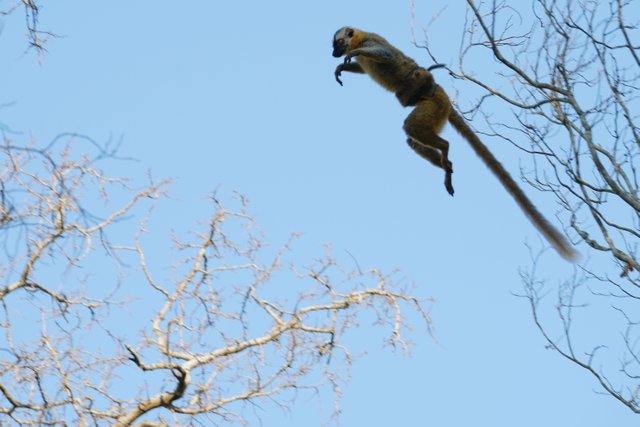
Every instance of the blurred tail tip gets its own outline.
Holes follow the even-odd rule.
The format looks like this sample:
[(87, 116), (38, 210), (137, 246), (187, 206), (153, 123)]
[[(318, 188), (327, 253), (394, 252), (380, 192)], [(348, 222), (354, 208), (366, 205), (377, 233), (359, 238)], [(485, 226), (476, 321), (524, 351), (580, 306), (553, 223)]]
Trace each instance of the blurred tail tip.
[(564, 247), (558, 247), (556, 248), (558, 253), (566, 260), (572, 263), (576, 263), (580, 260), (580, 255), (576, 250), (571, 247), (567, 246), (562, 246)]

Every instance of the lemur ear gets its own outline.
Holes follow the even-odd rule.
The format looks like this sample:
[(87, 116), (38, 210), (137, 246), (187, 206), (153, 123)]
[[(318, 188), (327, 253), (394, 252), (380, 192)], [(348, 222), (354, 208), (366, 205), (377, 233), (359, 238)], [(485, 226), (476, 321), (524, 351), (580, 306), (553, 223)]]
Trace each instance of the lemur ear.
[(347, 36), (349, 37), (353, 37), (354, 35), (354, 30), (350, 28), (347, 31)]

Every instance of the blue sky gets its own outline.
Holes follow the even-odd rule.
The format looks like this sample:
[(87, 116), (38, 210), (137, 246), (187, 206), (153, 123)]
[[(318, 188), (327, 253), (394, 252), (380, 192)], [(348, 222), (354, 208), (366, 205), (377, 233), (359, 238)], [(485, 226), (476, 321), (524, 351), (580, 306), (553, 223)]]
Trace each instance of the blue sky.
[[(121, 166), (126, 173), (176, 178), (163, 213), (170, 223), (188, 230), (207, 216), (205, 196), (215, 189), (230, 195), (236, 190), (247, 196), (258, 222), (274, 245), (284, 242), (291, 231), (303, 232), (297, 255), (311, 259), (321, 255), (329, 242), (337, 253), (351, 252), (362, 265), (401, 270), (403, 275), (417, 284), (417, 294), (438, 300), (433, 310), (437, 342), (426, 335), (418, 340), (410, 358), (381, 350), (380, 342), (364, 325), (353, 345), (370, 353), (356, 363), (343, 400), (343, 426), (432, 425), (560, 425), (571, 426), (632, 425), (632, 414), (609, 397), (596, 394), (597, 382), (547, 349), (534, 326), (526, 302), (512, 295), (521, 291), (518, 268), (527, 268), (531, 261), (525, 242), (538, 249), (545, 243), (464, 141), (448, 128), (443, 136), (451, 141), (456, 195), (452, 199), (443, 189), (442, 174), (407, 148), (401, 125), (409, 111), (364, 75), (344, 75), (344, 88), (335, 83), (333, 71), (338, 62), (331, 54), (331, 37), (338, 27), (350, 25), (379, 33), (424, 65), (431, 65), (425, 52), (412, 45), (409, 1), (227, 2), (85, 2), (66, 0), (43, 4), (40, 25), (63, 36), (51, 41), (39, 65), (33, 52), (24, 54), (26, 43), (21, 15), (6, 18), (0, 38), (2, 93), (0, 103), (15, 103), (1, 110), (0, 122), (21, 133), (13, 138), (24, 143), (30, 137), (44, 144), (61, 132), (78, 132), (102, 141), (122, 138), (121, 154), (139, 159), (138, 163)], [(427, 30), (440, 62), (456, 65), (465, 10), (461, 2), (416, 0), (415, 22), (418, 42), (435, 14), (440, 14)], [(316, 425), (317, 404), (302, 398), (293, 413), (283, 415), (275, 407), (263, 414), (264, 425)], [(572, 273), (572, 267), (550, 251), (545, 254), (544, 274), (553, 282)], [(515, 175), (520, 164), (519, 153), (499, 140), (486, 142)], [(548, 217), (557, 210), (551, 200), (527, 190)], [(435, 76), (448, 92), (456, 94), (456, 85), (443, 70)]]

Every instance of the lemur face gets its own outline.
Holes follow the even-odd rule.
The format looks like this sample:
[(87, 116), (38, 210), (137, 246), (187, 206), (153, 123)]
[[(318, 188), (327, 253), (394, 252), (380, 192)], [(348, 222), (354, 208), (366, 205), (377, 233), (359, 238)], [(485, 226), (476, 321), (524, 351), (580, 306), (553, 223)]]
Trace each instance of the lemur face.
[(349, 27), (341, 27), (335, 34), (333, 40), (333, 57), (340, 57), (346, 54), (349, 47), (349, 44), (355, 33), (354, 29)]

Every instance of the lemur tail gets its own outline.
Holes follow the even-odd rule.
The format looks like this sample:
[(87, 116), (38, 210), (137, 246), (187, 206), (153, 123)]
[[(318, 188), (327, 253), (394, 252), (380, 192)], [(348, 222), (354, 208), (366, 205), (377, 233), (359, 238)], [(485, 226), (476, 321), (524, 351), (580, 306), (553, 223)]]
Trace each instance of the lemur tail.
[(506, 189), (512, 196), (528, 218), (553, 246), (564, 259), (574, 262), (577, 258), (577, 253), (563, 235), (550, 223), (546, 219), (537, 209), (497, 159), (493, 155), (472, 130), (465, 122), (463, 118), (452, 108), (449, 117), (449, 121), (452, 125), (470, 144), (472, 148), (499, 180)]

